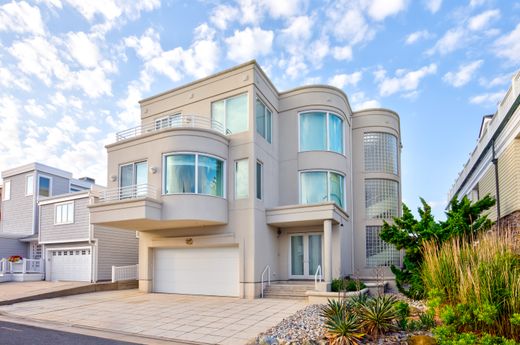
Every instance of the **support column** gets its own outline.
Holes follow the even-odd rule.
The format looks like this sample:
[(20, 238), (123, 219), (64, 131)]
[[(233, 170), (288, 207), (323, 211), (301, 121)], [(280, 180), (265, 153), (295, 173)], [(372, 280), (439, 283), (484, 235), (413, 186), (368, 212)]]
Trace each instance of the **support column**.
[(332, 280), (332, 220), (324, 220), (323, 230), (325, 235), (323, 236), (324, 242), (324, 264), (323, 262), (324, 279), (325, 283), (330, 284)]

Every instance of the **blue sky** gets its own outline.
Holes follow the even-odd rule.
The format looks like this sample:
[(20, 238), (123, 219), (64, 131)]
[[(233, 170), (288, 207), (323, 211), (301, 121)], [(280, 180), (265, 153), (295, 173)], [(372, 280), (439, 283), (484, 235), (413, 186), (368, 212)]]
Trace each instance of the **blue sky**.
[(352, 0), (346, 1), (270, 0), (203, 1), (117, 0), (38, 0), (34, 1), (0, 2), (0, 171), (28, 162), (37, 161), (71, 171), (77, 176), (93, 176), (100, 184), (106, 181), (106, 157), (104, 145), (114, 141), (114, 132), (138, 125), (139, 115), (138, 100), (246, 61), (255, 57), (279, 90), (312, 83), (326, 83), (342, 88), (348, 95), (354, 110), (378, 106), (394, 109), (401, 115), (403, 200), (415, 210), (421, 195), (434, 206), (435, 213), (442, 217), (448, 190), (475, 144), (482, 115), (493, 113), (510, 84), (510, 78), (520, 65), (520, 1), (492, 0), (444, 1), (440, 0)]

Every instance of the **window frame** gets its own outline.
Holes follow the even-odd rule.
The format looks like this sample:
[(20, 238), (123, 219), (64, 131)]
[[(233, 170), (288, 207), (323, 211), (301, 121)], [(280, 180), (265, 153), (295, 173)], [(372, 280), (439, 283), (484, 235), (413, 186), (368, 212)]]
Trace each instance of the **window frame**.
[[(37, 194), (38, 198), (43, 197), (51, 197), (53, 196), (52, 189), (53, 184), (53, 180), (51, 176), (42, 174), (38, 174), (38, 175)], [(49, 194), (48, 196), (44, 196), (40, 195), (40, 179), (43, 178), (49, 179)]]
[[(175, 151), (173, 152), (163, 153), (162, 158), (162, 181), (161, 194), (162, 196), (177, 195), (199, 195), (227, 199), (227, 162), (224, 158), (214, 155), (206, 153), (195, 152), (185, 151)], [(165, 193), (166, 187), (166, 157), (172, 155), (195, 155), (195, 166), (194, 164), (195, 171), (194, 175), (195, 179), (195, 193)], [(223, 196), (214, 195), (201, 193), (198, 193), (198, 156), (201, 155), (219, 160), (223, 162)]]
[[(325, 172), (327, 177), (326, 182), (327, 180), (327, 202), (332, 202), (336, 204), (340, 208), (346, 210), (347, 208), (347, 195), (346, 191), (347, 183), (345, 174), (341, 172), (336, 170), (318, 169), (310, 169), (306, 170), (302, 170), (298, 171), (298, 194), (299, 199), (298, 201), (300, 205), (309, 205), (302, 203), (302, 181), (301, 177), (302, 173), (315, 172)], [(330, 173), (334, 173), (343, 176), (343, 206), (337, 204), (333, 201), (330, 200)]]
[(2, 201), (7, 201), (11, 200), (11, 180), (4, 180), (2, 191)]
[(136, 171), (136, 165), (140, 163), (146, 163), (147, 165), (147, 183), (145, 184), (148, 184), (148, 160), (144, 159), (142, 160), (138, 160), (130, 162), (120, 164), (118, 168), (118, 174), (119, 172), (118, 179), (118, 186), (119, 188), (123, 187), (121, 184), (122, 168), (126, 166), (132, 165), (132, 183), (134, 183), (130, 185), (137, 185), (137, 179), (136, 181), (137, 176)]
[[(64, 202), (54, 204), (54, 225), (58, 226), (59, 225), (75, 224), (75, 204), (74, 200), (70, 201)], [(68, 212), (67, 213), (67, 221), (63, 222), (58, 222), (57, 216), (58, 212), (57, 213), (58, 207), (64, 207), (62, 206), (67, 206), (67, 212), (68, 210), (68, 207), (72, 206), (72, 220), (68, 220)], [(62, 214), (62, 220), (63, 218), (63, 211)]]
[[(329, 152), (336, 153), (341, 155), (346, 156), (346, 148), (345, 125), (345, 118), (338, 113), (326, 110), (320, 109), (307, 109), (298, 112), (298, 152)], [(326, 122), (326, 149), (322, 150), (302, 150), (301, 145), (301, 117), (306, 113), (312, 113), (314, 112), (325, 113)], [(342, 137), (342, 152), (338, 152), (330, 149), (330, 124), (329, 117), (334, 116), (338, 117), (341, 121)]]
[[(256, 160), (255, 169), (255, 196), (257, 200), (263, 200), (264, 198), (264, 164), (260, 160)], [(260, 178), (259, 180), (258, 173), (258, 167), (260, 167)], [(258, 188), (258, 183), (260, 183), (260, 188)], [(259, 196), (260, 193), (260, 198)]]
[[(213, 111), (213, 103), (224, 102), (224, 122), (220, 124), (223, 126), (224, 134), (226, 135), (230, 135), (242, 133), (250, 131), (250, 122), (249, 113), (250, 109), (249, 98), (249, 94), (247, 91), (241, 93), (220, 99), (215, 100), (210, 102), (210, 116), (212, 127), (214, 122), (217, 122), (214, 118)], [(246, 119), (247, 127), (245, 130), (238, 132), (234, 133), (230, 131), (228, 134), (227, 119), (227, 102), (232, 99), (240, 97), (245, 95), (246, 99), (247, 109)]]
[[(238, 159), (234, 161), (234, 199), (237, 200), (242, 200), (249, 199), (249, 171), (249, 158), (241, 158), (243, 159)], [(238, 191), (237, 184), (237, 172), (238, 162), (242, 162), (243, 161), (247, 162), (246, 163), (247, 171), (247, 185), (246, 192), (248, 194), (243, 197), (237, 197), (237, 189)]]
[[(34, 194), (34, 174), (29, 174), (25, 176), (25, 196), (33, 196)], [(33, 179), (32, 180), (31, 184), (32, 184), (31, 188), (29, 190), (29, 182), (28, 184), (29, 178)]]
[[(260, 97), (256, 96), (255, 105), (255, 131), (262, 137), (270, 144), (272, 144), (272, 124), (273, 112)], [(264, 107), (264, 122), (265, 136), (260, 133), (258, 129), (256, 115), (257, 117), (256, 110), (256, 102), (260, 102)], [(270, 114), (270, 119), (268, 122), (268, 115), (267, 117), (268, 111)], [(267, 131), (268, 129), (268, 123), (269, 125), (269, 132)]]

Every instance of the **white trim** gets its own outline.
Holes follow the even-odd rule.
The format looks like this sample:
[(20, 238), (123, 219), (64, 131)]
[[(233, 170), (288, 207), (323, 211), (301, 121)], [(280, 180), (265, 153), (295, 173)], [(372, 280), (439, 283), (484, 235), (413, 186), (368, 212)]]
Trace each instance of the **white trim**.
[[(221, 157), (211, 154), (201, 152), (183, 151), (172, 151), (174, 152), (163, 153), (162, 162), (162, 179), (161, 194), (162, 196), (175, 195), (202, 195), (216, 197), (220, 198), (227, 199), (227, 160)], [(195, 173), (195, 193), (166, 193), (166, 171), (165, 173), (166, 165), (166, 157), (173, 155), (195, 155), (195, 167), (194, 165)], [(223, 196), (214, 195), (202, 193), (198, 193), (198, 156), (201, 155), (219, 160), (223, 162)]]
[[(32, 174), (29, 174), (25, 175), (25, 196), (30, 196), (34, 195), (34, 189), (35, 191), (34, 185), (35, 187), (34, 178), (34, 174), (30, 173)], [(32, 190), (29, 190), (28, 186), (28, 182), (29, 178), (32, 178)]]
[[(336, 112), (327, 110), (319, 109), (308, 109), (297, 112), (298, 122), (298, 153), (305, 152), (329, 152), (339, 154), (346, 157), (346, 146), (345, 129), (345, 125), (346, 117), (342, 116), (341, 112)], [(321, 150), (301, 150), (301, 135), (300, 131), (301, 125), (301, 115), (307, 113), (311, 113), (316, 112), (325, 113), (326, 117), (326, 148)], [(338, 152), (330, 149), (329, 126), (329, 116), (336, 116), (340, 118), (342, 122), (342, 152)]]
[(40, 172), (65, 178), (69, 179), (72, 178), (72, 173), (59, 169), (35, 162), (21, 166), (8, 170), (2, 172), (2, 177), (5, 178), (33, 171)]
[[(90, 262), (89, 266), (90, 270), (90, 282), (94, 282), (93, 277), (95, 268), (94, 265), (94, 249), (95, 245), (91, 245), (87, 246), (71, 247), (67, 247), (49, 248), (45, 247), (45, 257), (44, 261), (45, 269), (45, 280), (47, 280), (47, 274), (52, 282), (52, 265), (50, 271), (47, 271), (48, 265), (46, 265), (46, 261), (52, 262), (52, 256), (49, 252), (56, 251), (63, 251), (90, 250)], [(39, 243), (42, 244), (48, 244), (53, 242)], [(72, 240), (67, 242), (73, 242)], [(42, 252), (43, 254), (43, 247)]]
[[(11, 200), (11, 180), (4, 180), (3, 186), (2, 189), (2, 201), (7, 201)], [(8, 188), (6, 187), (7, 185), (8, 187)]]
[(119, 172), (118, 185), (120, 187), (122, 187), (121, 182), (122, 182), (121, 173), (122, 168), (126, 166), (132, 165), (132, 184), (135, 185), (137, 184), (136, 180), (137, 178), (136, 169), (136, 165), (142, 163), (146, 163), (147, 168), (146, 169), (146, 176), (147, 180), (146, 183), (148, 183), (148, 173), (149, 175), (148, 168), (148, 162), (147, 158), (142, 160), (137, 160), (135, 161), (122, 164), (119, 165), (118, 174)]
[(76, 192), (72, 192), (75, 194), (71, 194), (59, 197), (58, 196), (50, 198), (45, 198), (47, 199), (43, 200), (38, 201), (38, 205), (43, 206), (41, 205), (45, 205), (63, 202), (85, 198), (88, 198), (90, 195), (90, 190), (82, 190), (84, 191)]
[[(73, 201), (67, 201), (69, 202), (64, 202), (55, 204), (54, 207), (54, 225), (57, 226), (61, 225), (74, 224), (75, 220), (75, 202)], [(72, 205), (72, 220), (69, 220), (65, 222), (57, 222), (57, 211), (58, 207), (63, 206), (64, 206), (67, 205), (67, 220), (68, 218), (68, 209), (69, 205)], [(62, 220), (63, 218), (63, 212), (62, 214)]]

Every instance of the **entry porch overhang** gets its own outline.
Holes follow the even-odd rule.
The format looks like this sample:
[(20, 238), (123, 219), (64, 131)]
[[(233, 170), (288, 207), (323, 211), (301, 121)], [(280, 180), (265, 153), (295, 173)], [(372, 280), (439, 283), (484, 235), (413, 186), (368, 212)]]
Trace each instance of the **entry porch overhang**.
[(282, 206), (266, 210), (267, 224), (277, 227), (294, 227), (318, 225), (323, 225), (323, 220), (331, 220), (333, 224), (340, 224), (349, 219), (349, 215), (335, 203), (330, 202), (315, 204)]

